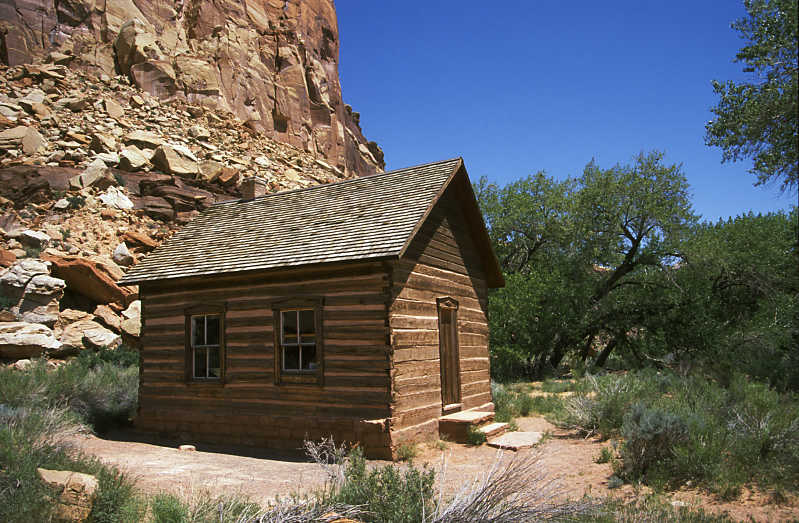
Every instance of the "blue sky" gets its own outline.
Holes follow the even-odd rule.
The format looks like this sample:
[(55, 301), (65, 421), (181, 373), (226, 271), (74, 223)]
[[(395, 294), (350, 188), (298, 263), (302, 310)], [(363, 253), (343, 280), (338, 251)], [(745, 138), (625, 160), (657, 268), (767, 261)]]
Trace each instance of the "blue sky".
[(789, 208), (797, 202), (796, 192), (781, 195), (777, 186), (754, 187), (750, 161), (721, 164), (721, 150), (704, 146), (704, 127), (717, 100), (710, 81), (746, 79), (740, 65), (731, 62), (743, 42), (729, 24), (746, 13), (740, 0), (566, 2), (438, 0), (419, 2), (388, 0), (338, 0), (336, 4), (341, 45), (340, 72), (344, 100), (361, 114), (361, 125), (368, 139), (377, 141), (384, 150), (388, 170), (463, 155), (472, 180), (484, 175), (500, 185), (541, 170), (558, 178), (578, 175), (593, 156), (603, 168), (630, 161), (639, 151), (664, 150), (669, 163), (681, 163), (692, 189), (695, 212), (712, 221), (749, 211), (764, 212)]

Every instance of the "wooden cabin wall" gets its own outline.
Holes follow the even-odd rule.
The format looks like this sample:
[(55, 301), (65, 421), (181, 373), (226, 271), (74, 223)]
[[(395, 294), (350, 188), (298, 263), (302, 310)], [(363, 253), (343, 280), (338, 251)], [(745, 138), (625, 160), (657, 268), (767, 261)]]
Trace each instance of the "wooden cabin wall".
[[(316, 439), (331, 435), (338, 441), (360, 441), (371, 455), (385, 457), (389, 444), (386, 419), (389, 415), (390, 367), (387, 326), (388, 279), (384, 264), (365, 263), (310, 270), (287, 270), (236, 277), (200, 277), (169, 284), (146, 284), (141, 286), (142, 312), (142, 362), (137, 426), (141, 429), (202, 441), (282, 448), (299, 448), (306, 437)], [(276, 300), (323, 296), (324, 385), (276, 385), (273, 332), (273, 304)], [(206, 304), (225, 304), (226, 367), (224, 383), (187, 382), (185, 378), (185, 310)]]
[(392, 442), (395, 446), (401, 442), (426, 436), (433, 437), (438, 435), (438, 418), (442, 413), (437, 298), (449, 296), (458, 301), (458, 332), (462, 410), (480, 407), (493, 410), (490, 388), (487, 307), (487, 284), (481, 262), (458, 204), (458, 186), (451, 185), (436, 205), (402, 259), (395, 264), (392, 276), (392, 298), (389, 311), (392, 351)]

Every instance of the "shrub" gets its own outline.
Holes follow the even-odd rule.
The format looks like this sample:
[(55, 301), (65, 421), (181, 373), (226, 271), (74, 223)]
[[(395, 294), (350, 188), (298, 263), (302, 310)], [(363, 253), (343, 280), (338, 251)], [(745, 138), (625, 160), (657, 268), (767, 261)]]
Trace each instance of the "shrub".
[(399, 446), (397, 450), (397, 457), (399, 461), (404, 461), (411, 462), (418, 454), (418, 449), (416, 445), (411, 443), (406, 443)]
[(630, 411), (625, 415), (622, 432), (624, 443), (621, 448), (621, 456), (623, 461), (625, 477), (629, 479), (638, 479), (644, 477), (651, 466), (670, 460), (673, 455), (675, 446), (688, 439), (688, 426), (680, 416), (658, 409), (649, 408), (640, 403), (634, 405)]
[(68, 196), (67, 199), (69, 203), (68, 209), (78, 209), (84, 206), (86, 201), (86, 197), (82, 195), (78, 194), (79, 195)]
[(607, 447), (603, 447), (598, 456), (594, 459), (595, 463), (600, 464), (608, 463), (612, 461), (614, 457), (613, 452)]
[(138, 366), (127, 363), (138, 362), (138, 354), (123, 347), (113, 350), (106, 350), (93, 353), (88, 352), (64, 365), (49, 371), (45, 360), (39, 360), (23, 371), (0, 369), (0, 402), (10, 406), (43, 407), (66, 406), (84, 422), (94, 427), (98, 432), (102, 432), (114, 425), (127, 423), (136, 410), (138, 394)]
[(366, 461), (360, 449), (356, 448), (350, 453), (344, 468), (344, 481), (333, 495), (331, 501), (348, 505), (365, 505), (371, 513), (370, 521), (382, 522), (415, 523), (424, 520), (424, 514), (429, 514), (432, 508), (433, 489), (435, 474), (433, 470), (419, 470), (411, 465), (403, 471), (392, 464), (367, 470)]
[(175, 495), (170, 493), (158, 493), (150, 500), (150, 508), (153, 523), (186, 523), (190, 521), (189, 516), (189, 507)]
[(493, 400), (495, 407), (495, 420), (499, 422), (506, 422), (510, 423), (516, 416), (528, 416), (534, 407), (535, 402), (531, 396), (526, 392), (522, 391), (520, 392), (513, 390), (509, 387), (500, 383), (492, 382), (491, 387)]
[(541, 389), (543, 392), (556, 393), (561, 393), (575, 390), (576, 386), (574, 381), (570, 380), (545, 380), (541, 385)]
[(72, 411), (57, 408), (21, 407), (1, 406), (0, 411), (0, 504), (0, 521), (18, 522), (37, 521), (48, 521), (55, 502), (54, 494), (39, 480), (36, 469), (41, 468), (76, 471), (94, 475), (98, 478), (99, 488), (90, 521), (99, 523), (112, 522), (132, 522), (141, 521), (143, 514), (143, 506), (140, 499), (135, 495), (133, 484), (126, 476), (92, 458), (87, 458), (70, 448), (68, 440), (83, 429)]
[(479, 446), (486, 442), (487, 438), (486, 434), (477, 427), (469, 425), (467, 432), (467, 443), (471, 445)]

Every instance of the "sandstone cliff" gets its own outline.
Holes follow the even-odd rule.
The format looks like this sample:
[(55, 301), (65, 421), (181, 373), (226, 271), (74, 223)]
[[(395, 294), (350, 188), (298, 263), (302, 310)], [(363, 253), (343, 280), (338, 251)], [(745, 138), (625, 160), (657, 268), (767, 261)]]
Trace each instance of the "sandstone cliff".
[(126, 76), (138, 87), (165, 102), (176, 100), (222, 112), (229, 111), (249, 128), (321, 158), (345, 175), (364, 175), (384, 168), (382, 150), (373, 142), (367, 142), (359, 127), (359, 115), (342, 101), (338, 72), (339, 43), (333, 0), (179, 0), (171, 3), (155, 0), (1, 0), (0, 5), (0, 59), (9, 66), (25, 64), (49, 54), (51, 61), (98, 74)]

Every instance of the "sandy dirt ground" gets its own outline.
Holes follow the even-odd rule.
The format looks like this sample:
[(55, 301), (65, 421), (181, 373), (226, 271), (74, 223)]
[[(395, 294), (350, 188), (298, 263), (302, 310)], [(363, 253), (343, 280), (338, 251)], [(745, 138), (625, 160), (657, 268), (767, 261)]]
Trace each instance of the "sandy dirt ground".
[[(138, 487), (148, 493), (167, 491), (188, 499), (206, 495), (243, 494), (260, 503), (267, 503), (276, 497), (305, 492), (322, 486), (326, 476), (319, 466), (308, 462), (300, 453), (254, 452), (250, 450), (200, 446), (196, 452), (177, 450), (177, 442), (162, 444), (133, 440), (131, 434), (122, 432), (103, 438), (82, 435), (74, 440), (75, 445), (82, 451), (120, 468), (136, 479)], [(446, 442), (443, 449), (433, 442), (419, 444), (415, 463), (420, 466), (425, 464), (436, 469), (445, 493), (456, 493), (465, 483), (484, 476), (498, 458), (523, 457), (528, 454), (537, 454), (540, 470), (558, 483), (560, 496), (578, 498), (585, 494), (602, 497), (609, 496), (630, 500), (643, 493), (628, 485), (612, 490), (608, 488), (608, 479), (612, 473), (610, 464), (595, 464), (595, 458), (608, 443), (578, 437), (558, 429), (542, 418), (531, 417), (517, 419), (520, 430), (541, 432), (547, 435), (537, 448), (517, 451), (499, 451), (486, 445), (477, 447)], [(769, 504), (765, 496), (747, 491), (735, 502), (723, 503), (699, 492), (686, 490), (670, 494), (671, 498), (715, 512), (726, 512), (737, 520), (776, 521), (799, 519), (799, 507)]]

